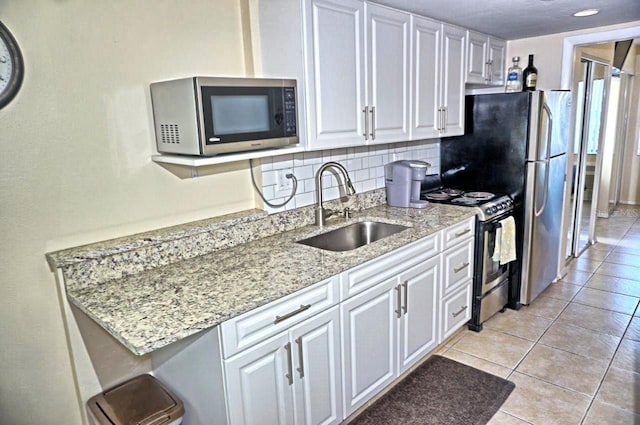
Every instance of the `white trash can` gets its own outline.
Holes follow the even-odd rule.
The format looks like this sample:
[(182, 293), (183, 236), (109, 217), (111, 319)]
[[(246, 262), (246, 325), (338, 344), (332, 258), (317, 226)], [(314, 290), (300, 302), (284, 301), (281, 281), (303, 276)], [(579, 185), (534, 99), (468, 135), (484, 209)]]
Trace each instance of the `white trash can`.
[(112, 388), (91, 398), (87, 403), (89, 414), (95, 425), (181, 425), (184, 412), (183, 403), (151, 375), (145, 374), (136, 377)]

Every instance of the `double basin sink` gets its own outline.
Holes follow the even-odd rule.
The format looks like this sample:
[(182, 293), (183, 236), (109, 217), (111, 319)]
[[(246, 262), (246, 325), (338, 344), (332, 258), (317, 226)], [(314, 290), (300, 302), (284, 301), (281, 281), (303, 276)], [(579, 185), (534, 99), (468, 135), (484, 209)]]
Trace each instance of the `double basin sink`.
[(409, 228), (409, 227), (401, 225), (372, 221), (358, 222), (330, 231), (312, 237), (297, 241), (297, 243), (321, 249), (338, 252), (345, 251), (349, 251), (358, 248), (400, 232)]

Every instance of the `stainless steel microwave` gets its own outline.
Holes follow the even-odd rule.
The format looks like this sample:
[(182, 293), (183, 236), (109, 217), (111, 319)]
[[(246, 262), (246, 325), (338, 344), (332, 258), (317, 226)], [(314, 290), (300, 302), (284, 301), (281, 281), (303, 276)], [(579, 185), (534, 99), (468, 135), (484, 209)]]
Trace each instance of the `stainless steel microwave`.
[(150, 87), (155, 127), (157, 150), (162, 153), (208, 156), (299, 144), (298, 130), (296, 80), (283, 79), (230, 78), (218, 77), (191, 77), (182, 79), (152, 83)]

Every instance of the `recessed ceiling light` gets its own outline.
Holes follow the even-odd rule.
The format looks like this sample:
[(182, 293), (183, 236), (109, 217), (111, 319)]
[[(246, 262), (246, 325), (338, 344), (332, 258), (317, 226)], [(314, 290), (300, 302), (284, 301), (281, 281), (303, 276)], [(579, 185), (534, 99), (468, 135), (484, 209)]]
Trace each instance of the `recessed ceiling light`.
[(573, 14), (573, 16), (578, 17), (582, 17), (591, 16), (599, 13), (599, 10), (597, 9), (588, 9), (580, 11), (579, 11)]

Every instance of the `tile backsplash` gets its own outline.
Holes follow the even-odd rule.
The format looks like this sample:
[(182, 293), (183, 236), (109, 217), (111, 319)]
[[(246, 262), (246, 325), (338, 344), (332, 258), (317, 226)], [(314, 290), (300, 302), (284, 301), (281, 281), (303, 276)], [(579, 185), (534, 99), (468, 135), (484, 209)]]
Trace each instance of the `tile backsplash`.
[[(284, 207), (275, 208), (264, 204), (263, 209), (270, 213), (283, 211), (311, 205), (315, 202), (315, 173), (322, 164), (329, 161), (339, 162), (346, 168), (357, 192), (364, 192), (384, 187), (384, 165), (390, 162), (408, 159), (425, 161), (431, 164), (427, 173), (440, 173), (440, 139), (426, 140), (378, 145), (307, 152), (262, 158), (262, 191), (265, 199), (274, 204), (280, 204), (290, 197), (292, 181), (285, 178), (286, 173), (292, 173), (298, 181), (297, 193)], [(323, 174), (323, 199), (328, 200), (335, 199), (345, 193), (341, 182), (331, 171)]]

